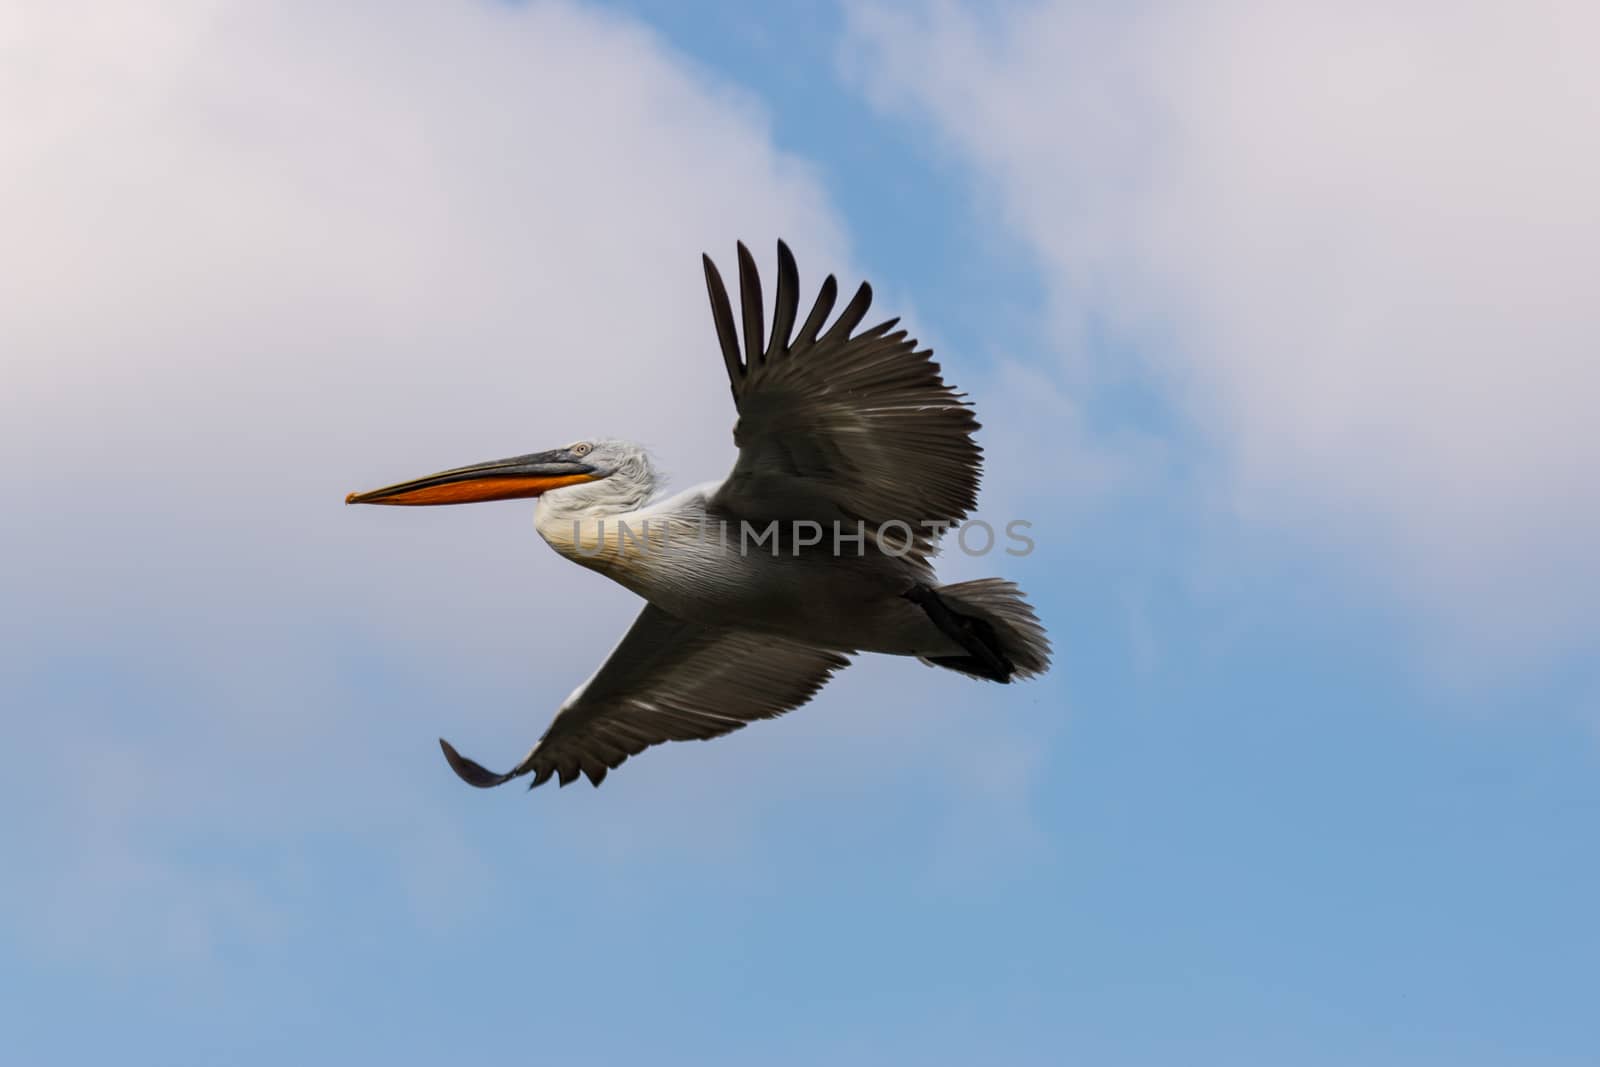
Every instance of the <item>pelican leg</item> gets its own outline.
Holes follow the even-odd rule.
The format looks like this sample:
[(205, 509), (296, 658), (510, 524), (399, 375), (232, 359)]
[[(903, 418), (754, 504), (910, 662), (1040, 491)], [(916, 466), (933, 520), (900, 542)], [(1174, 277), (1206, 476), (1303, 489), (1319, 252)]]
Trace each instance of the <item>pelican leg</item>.
[(1004, 654), (994, 628), (987, 620), (958, 612), (951, 608), (935, 590), (919, 582), (902, 595), (922, 608), (934, 624), (944, 633), (970, 653), (966, 656), (928, 657), (929, 662), (980, 676), (997, 682), (1008, 683), (1016, 667)]

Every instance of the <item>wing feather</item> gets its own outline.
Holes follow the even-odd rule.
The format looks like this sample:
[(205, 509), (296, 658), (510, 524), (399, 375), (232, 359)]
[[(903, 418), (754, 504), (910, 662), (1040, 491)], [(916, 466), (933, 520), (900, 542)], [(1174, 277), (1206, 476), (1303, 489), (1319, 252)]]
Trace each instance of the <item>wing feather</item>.
[(730, 380), (736, 382), (742, 378), (744, 373), (731, 306), (726, 288), (715, 266), (708, 256), (703, 256), (703, 265), (719, 343)]
[(794, 257), (786, 245), (779, 243), (779, 267), (772, 333), (765, 359), (769, 360), (782, 353), (788, 348), (790, 336), (798, 313), (799, 285), (798, 271)]
[(746, 368), (755, 367), (764, 357), (764, 309), (759, 275), (753, 258), (741, 241), (737, 247), (740, 281), (740, 290), (745, 340)]
[(837, 282), (834, 276), (830, 274), (825, 279), (821, 287), (816, 301), (806, 321), (796, 337), (795, 348), (810, 347), (815, 344), (819, 333), (834, 305), (837, 295)]
[(734, 434), (741, 455), (713, 500), (715, 508), (752, 520), (809, 518), (821, 522), (861, 520), (874, 530), (896, 520), (910, 527), (914, 553), (924, 557), (932, 550), (925, 524), (957, 524), (975, 507), (983, 454), (972, 436), (980, 428), (969, 402), (942, 379), (940, 365), (893, 318), (854, 334), (872, 304), (872, 287), (864, 282), (830, 327), (822, 331), (837, 298), (837, 282), (828, 276), (811, 311), (791, 341), (787, 335), (798, 308), (798, 272), (786, 243), (778, 242), (778, 292), (771, 341), (757, 359), (762, 316), (760, 283), (753, 259), (743, 244), (737, 245), (747, 358), (738, 361), (731, 306), (709, 256), (705, 262), (715, 321), (739, 415)]
[(541, 739), (515, 768), (501, 775), (459, 755), (447, 742), (440, 742), (449, 763), (464, 782), (486, 788), (532, 773), (532, 788), (554, 777), (564, 786), (584, 775), (597, 787), (609, 772), (646, 748), (668, 741), (707, 740), (737, 730), (753, 721), (775, 717), (807, 702), (849, 660), (843, 655), (752, 632), (685, 622), (648, 603), (620, 643), (593, 678), (566, 700)]

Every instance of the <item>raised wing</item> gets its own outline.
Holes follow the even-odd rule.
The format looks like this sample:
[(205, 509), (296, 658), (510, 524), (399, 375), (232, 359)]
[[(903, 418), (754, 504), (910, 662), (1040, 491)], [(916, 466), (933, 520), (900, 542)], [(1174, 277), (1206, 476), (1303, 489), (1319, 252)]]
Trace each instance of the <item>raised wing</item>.
[(533, 788), (556, 776), (563, 787), (583, 773), (597, 787), (611, 769), (650, 746), (667, 741), (712, 739), (759, 719), (772, 718), (807, 702), (848, 659), (842, 655), (750, 632), (688, 623), (648, 604), (595, 676), (568, 698), (539, 742), (513, 770), (499, 775), (462, 756), (443, 738), (439, 742), (453, 770), (467, 783), (485, 789), (531, 773)]
[[(851, 337), (870, 307), (872, 289), (865, 282), (825, 334), (822, 330), (837, 296), (837, 283), (830, 274), (803, 325), (791, 336), (799, 306), (799, 275), (790, 249), (780, 240), (774, 318), (770, 339), (764, 339), (762, 289), (753, 258), (741, 242), (738, 247), (744, 349), (740, 344), (727, 289), (709, 256), (703, 262), (717, 333), (739, 415), (734, 434), (741, 455), (711, 504), (745, 518), (865, 521), (869, 532), (897, 519), (917, 534), (917, 551), (926, 556), (930, 540), (922, 523), (957, 524), (974, 506), (981, 473), (981, 450), (971, 436), (980, 427), (969, 404), (942, 379), (939, 364), (891, 319)], [(897, 528), (889, 536), (899, 544), (905, 535)]]

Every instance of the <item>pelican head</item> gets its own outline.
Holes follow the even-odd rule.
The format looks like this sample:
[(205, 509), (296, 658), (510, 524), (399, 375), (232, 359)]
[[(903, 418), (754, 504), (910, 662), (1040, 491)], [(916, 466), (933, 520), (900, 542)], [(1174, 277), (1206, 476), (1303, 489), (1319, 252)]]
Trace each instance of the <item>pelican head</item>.
[(567, 509), (626, 509), (639, 506), (653, 493), (655, 477), (647, 452), (637, 444), (611, 439), (582, 440), (562, 448), (460, 467), (346, 497), (346, 504), (374, 504), (408, 506), (433, 506), (548, 496), (545, 502)]

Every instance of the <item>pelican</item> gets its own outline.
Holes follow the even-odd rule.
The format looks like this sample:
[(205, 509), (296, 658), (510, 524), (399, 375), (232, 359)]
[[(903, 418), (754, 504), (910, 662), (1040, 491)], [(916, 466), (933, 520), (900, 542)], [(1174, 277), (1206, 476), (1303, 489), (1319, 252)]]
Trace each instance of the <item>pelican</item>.
[(714, 738), (804, 705), (857, 652), (906, 656), (974, 678), (1007, 684), (1048, 670), (1050, 646), (1034, 612), (1015, 585), (998, 577), (941, 586), (930, 562), (939, 531), (961, 522), (975, 506), (982, 460), (973, 409), (941, 376), (940, 367), (893, 319), (856, 333), (873, 297), (865, 282), (829, 326), (839, 287), (831, 274), (798, 330), (800, 279), (790, 248), (778, 241), (775, 302), (769, 335), (757, 266), (743, 242), (737, 245), (742, 322), (736, 322), (725, 284), (708, 255), (702, 259), (715, 330), (737, 411), (735, 465), (726, 479), (662, 497), (649, 454), (639, 445), (611, 438), (587, 439), (557, 449), (462, 467), (347, 497), (346, 503), (418, 506), (537, 497), (535, 528), (556, 552), (615, 581), (646, 600), (641, 612), (606, 661), (568, 697), (529, 754), (504, 774), (490, 771), (439, 739), (449, 766), (468, 784), (485, 789), (531, 774), (531, 789), (555, 777), (563, 787), (584, 774), (595, 787), (626, 759), (662, 742)]

